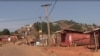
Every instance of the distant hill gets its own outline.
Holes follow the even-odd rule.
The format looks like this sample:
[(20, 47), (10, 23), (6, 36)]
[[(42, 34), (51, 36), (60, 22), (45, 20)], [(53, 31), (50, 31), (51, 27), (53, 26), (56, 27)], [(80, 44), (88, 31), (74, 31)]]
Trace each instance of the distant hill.
[(95, 24), (90, 25), (88, 24), (79, 23), (72, 20), (60, 20), (53, 23), (57, 23), (55, 24), (59, 25), (60, 29), (73, 29), (79, 31), (81, 31), (92, 30), (93, 28), (100, 27)]

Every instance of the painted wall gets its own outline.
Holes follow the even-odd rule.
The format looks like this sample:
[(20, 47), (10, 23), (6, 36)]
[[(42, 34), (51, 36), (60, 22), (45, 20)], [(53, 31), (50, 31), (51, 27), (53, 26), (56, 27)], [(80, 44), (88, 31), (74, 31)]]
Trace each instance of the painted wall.
[[(90, 44), (90, 35), (89, 34), (77, 33), (72, 33), (70, 32), (65, 34), (67, 35), (64, 37), (65, 36), (61, 37), (61, 39), (65, 38), (65, 41), (60, 43), (64, 45), (69, 45), (73, 43), (79, 45)], [(62, 33), (62, 35), (63, 35), (63, 34)]]

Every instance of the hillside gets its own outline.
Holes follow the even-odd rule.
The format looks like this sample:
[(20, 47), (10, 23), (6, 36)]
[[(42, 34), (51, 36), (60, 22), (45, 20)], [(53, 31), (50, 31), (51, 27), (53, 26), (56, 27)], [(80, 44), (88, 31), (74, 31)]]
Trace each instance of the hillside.
[[(72, 20), (58, 20), (60, 21), (50, 22), (50, 29), (51, 33), (52, 33), (59, 30), (64, 29), (71, 29), (79, 31), (86, 31), (89, 30), (87, 31), (94, 29), (92, 28), (100, 27), (95, 24), (90, 25), (88, 24), (79, 23)], [(41, 30), (42, 28), (43, 33), (46, 34), (47, 34), (47, 23), (45, 22), (39, 23), (41, 22), (36, 22), (35, 24), (34, 22), (34, 27), (36, 30), (37, 31)], [(42, 27), (41, 29), (41, 25), (42, 23)]]
[(57, 23), (55, 24), (59, 25), (60, 29), (73, 29), (79, 31), (83, 31), (90, 30), (97, 27), (100, 27), (95, 24), (90, 25), (88, 24), (79, 23), (72, 20), (68, 21), (69, 20), (60, 20), (53, 23)]

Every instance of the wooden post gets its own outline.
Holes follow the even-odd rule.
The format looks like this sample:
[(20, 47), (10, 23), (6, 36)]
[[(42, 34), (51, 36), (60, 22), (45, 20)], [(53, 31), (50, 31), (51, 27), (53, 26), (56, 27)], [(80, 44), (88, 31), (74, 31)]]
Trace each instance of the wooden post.
[[(100, 32), (98, 32), (98, 46), (100, 49)], [(99, 31), (100, 31), (100, 30), (99, 29)]]
[(90, 49), (92, 45), (92, 37), (90, 33), (90, 47), (89, 45)]
[(97, 46), (97, 39), (95, 31), (94, 33), (94, 37), (95, 47), (95, 51), (99, 50), (98, 49)]

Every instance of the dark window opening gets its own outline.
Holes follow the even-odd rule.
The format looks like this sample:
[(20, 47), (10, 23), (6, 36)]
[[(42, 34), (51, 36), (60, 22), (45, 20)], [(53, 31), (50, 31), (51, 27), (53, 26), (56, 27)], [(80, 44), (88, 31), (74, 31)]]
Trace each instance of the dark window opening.
[(66, 33), (63, 33), (61, 36), (61, 42), (65, 42)]

